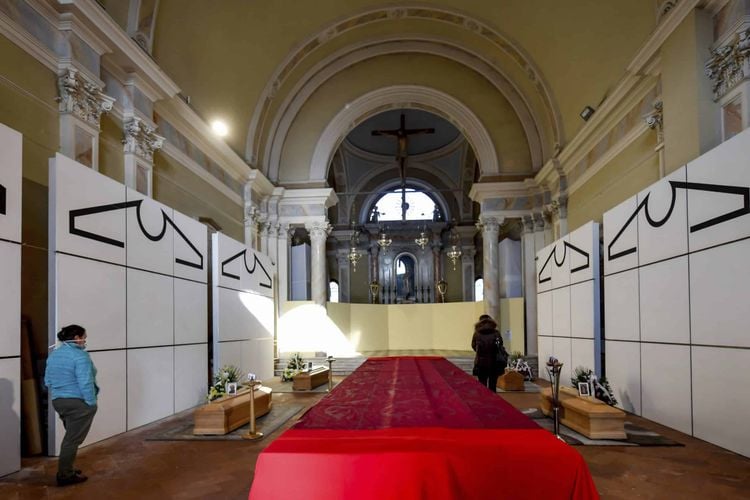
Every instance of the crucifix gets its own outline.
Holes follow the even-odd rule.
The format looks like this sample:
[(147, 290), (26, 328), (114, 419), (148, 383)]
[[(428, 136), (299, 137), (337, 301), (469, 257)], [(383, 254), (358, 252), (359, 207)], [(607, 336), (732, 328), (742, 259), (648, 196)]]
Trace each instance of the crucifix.
[(402, 197), (401, 210), (402, 208), (402, 220), (406, 220), (406, 213), (408, 206), (405, 199), (406, 161), (408, 154), (408, 136), (422, 134), (434, 134), (435, 128), (407, 129), (405, 125), (405, 115), (401, 112), (400, 119), (400, 126), (398, 129), (386, 130), (376, 130), (372, 131), (372, 136), (388, 136), (397, 138), (397, 151), (396, 158), (399, 162)]

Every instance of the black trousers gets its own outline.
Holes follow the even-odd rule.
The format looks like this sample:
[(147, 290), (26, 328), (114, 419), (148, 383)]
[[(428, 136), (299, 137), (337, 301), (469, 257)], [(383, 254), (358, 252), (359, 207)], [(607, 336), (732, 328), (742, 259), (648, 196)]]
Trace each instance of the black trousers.
[(487, 369), (477, 368), (477, 377), (479, 382), (493, 392), (496, 392), (497, 383), (497, 379), (500, 374), (494, 369)]
[(59, 398), (52, 401), (53, 407), (60, 417), (66, 432), (61, 444), (61, 448), (58, 463), (57, 478), (64, 479), (72, 477), (75, 473), (74, 464), (78, 448), (86, 438), (97, 410), (97, 406), (90, 406), (81, 399), (75, 398)]

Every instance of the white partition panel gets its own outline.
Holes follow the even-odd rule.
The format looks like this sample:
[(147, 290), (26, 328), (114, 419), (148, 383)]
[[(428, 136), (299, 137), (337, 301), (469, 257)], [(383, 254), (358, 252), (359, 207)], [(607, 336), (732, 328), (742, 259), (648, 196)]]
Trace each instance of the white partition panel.
[(244, 373), (251, 372), (262, 378), (273, 377), (273, 334), (274, 330), (273, 279), (275, 268), (269, 258), (218, 232), (212, 236), (213, 284), (213, 308), (214, 370), (228, 364), (238, 366)]
[(128, 430), (138, 427), (170, 415), (174, 413), (174, 347), (158, 347), (156, 348), (130, 349), (127, 358), (127, 426)]
[(750, 294), (750, 267), (747, 262), (750, 249), (750, 130), (746, 130), (604, 214), (605, 272), (605, 321), (607, 342), (606, 371), (616, 395), (624, 408), (663, 424), (750, 456), (750, 443), (742, 431), (742, 422), (750, 421), (750, 405), (737, 402), (736, 394), (745, 394), (746, 369), (750, 342), (747, 330), (750, 319), (747, 299)]
[(561, 382), (570, 386), (570, 374), (579, 366), (589, 368), (601, 375), (601, 313), (600, 290), (599, 227), (597, 223), (590, 222), (537, 253), (537, 309), (540, 370), (551, 354), (564, 363)]
[(20, 450), (20, 403), (21, 397), (20, 344), (21, 288), (20, 284), (21, 256), (22, 145), (22, 135), (16, 131), (0, 123), (0, 283), (0, 365), (0, 446), (0, 477), (20, 470), (21, 463)]
[(178, 412), (203, 404), (206, 400), (206, 388), (207, 382), (206, 371), (195, 367), (204, 367), (208, 358), (208, 351), (206, 343), (191, 345), (174, 346), (174, 411)]
[[(50, 343), (54, 342), (58, 329), (73, 322), (87, 328), (89, 351), (98, 370), (97, 381), (101, 389), (98, 402), (99, 410), (85, 444), (93, 443), (129, 429), (143, 425), (204, 402), (208, 383), (208, 232), (204, 225), (63, 156), (58, 154), (50, 163)], [(64, 432), (54, 411), (50, 406), (51, 431), (49, 438), (51, 454), (56, 454)]]

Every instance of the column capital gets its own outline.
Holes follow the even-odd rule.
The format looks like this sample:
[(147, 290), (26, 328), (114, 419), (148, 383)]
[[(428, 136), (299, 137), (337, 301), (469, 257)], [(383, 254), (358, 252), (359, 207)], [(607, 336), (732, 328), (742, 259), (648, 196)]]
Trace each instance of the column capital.
[(308, 231), (312, 240), (317, 239), (325, 240), (332, 229), (332, 227), (328, 221), (324, 220), (325, 221), (314, 221), (305, 223), (305, 227)]
[(523, 228), (523, 234), (529, 234), (534, 232), (535, 226), (534, 216), (535, 215), (532, 214), (523, 216), (522, 220)]
[(70, 114), (99, 129), (101, 114), (111, 111), (114, 105), (115, 99), (104, 94), (102, 87), (86, 78), (76, 69), (68, 66), (58, 78), (59, 104), (59, 113), (64, 114)]
[(499, 234), (499, 229), (505, 218), (503, 217), (480, 216), (480, 218), (476, 225), (479, 230), (482, 231), (483, 236), (493, 234), (496, 236)]
[(136, 117), (131, 117), (124, 125), (124, 137), (123, 141), (124, 147), (124, 152), (134, 154), (144, 159), (150, 163), (153, 162), (153, 152), (162, 148), (165, 138), (156, 134), (154, 128), (141, 119)]
[(546, 225), (546, 221), (543, 213), (533, 213), (534, 225), (535, 231), (541, 231), (545, 229)]

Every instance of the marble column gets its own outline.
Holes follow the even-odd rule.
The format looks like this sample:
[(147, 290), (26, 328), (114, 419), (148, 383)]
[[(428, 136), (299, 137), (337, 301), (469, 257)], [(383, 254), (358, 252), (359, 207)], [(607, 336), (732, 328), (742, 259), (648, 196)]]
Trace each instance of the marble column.
[(273, 262), (277, 262), (278, 286), (279, 305), (289, 300), (289, 284), (290, 276), (289, 255), (290, 251), (289, 238), (289, 224), (276, 224), (270, 228), (268, 241), (271, 246), (269, 255)]
[(525, 307), (525, 326), (526, 324), (525, 338), (526, 354), (534, 354), (538, 353), (537, 330), (537, 289), (536, 266), (535, 223), (532, 215), (523, 217), (522, 252), (523, 274), (523, 287)]
[(339, 296), (339, 302), (344, 303), (350, 303), (350, 271), (349, 250), (346, 248), (339, 248), (336, 255), (338, 272)]
[(327, 285), (326, 272), (326, 254), (325, 250), (327, 237), (331, 227), (328, 221), (323, 220), (304, 224), (310, 234), (311, 246), (311, 298), (314, 303), (320, 305), (325, 305), (327, 296), (326, 289)]
[(557, 213), (558, 211), (559, 233), (559, 238), (565, 237), (568, 233), (567, 208), (567, 203), (568, 201), (567, 196), (563, 196), (561, 195), (558, 200), (558, 206)]
[[(380, 278), (379, 267), (379, 254), (380, 246), (375, 242), (371, 242), (370, 245), (369, 260), (370, 268), (369, 272), (370, 282), (377, 281), (380, 285), (377, 296), (373, 296), (371, 291), (369, 292), (370, 298), (370, 303), (381, 303), (381, 297), (383, 292), (384, 280)], [(369, 282), (368, 287), (369, 289)]]
[(475, 270), (474, 259), (476, 252), (475, 247), (464, 247), (461, 259), (462, 265), (463, 296), (463, 300), (467, 302), (475, 301), (474, 292)]
[(499, 228), (505, 218), (489, 217), (485, 217), (481, 216), (477, 227), (482, 231), (483, 245), (483, 272), (484, 294), (484, 311), (494, 319), (499, 321), (499, 259), (498, 246)]

